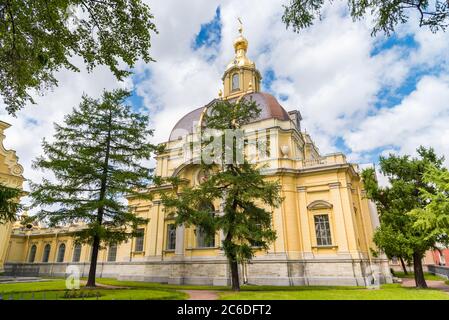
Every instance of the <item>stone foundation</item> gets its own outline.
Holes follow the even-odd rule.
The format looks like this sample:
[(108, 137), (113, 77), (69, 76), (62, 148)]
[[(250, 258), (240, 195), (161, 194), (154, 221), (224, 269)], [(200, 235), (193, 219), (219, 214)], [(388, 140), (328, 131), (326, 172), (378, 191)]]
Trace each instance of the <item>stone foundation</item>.
[[(251, 262), (239, 267), (241, 283), (256, 285), (268, 285), (291, 286), (295, 285), (316, 286), (326, 285), (335, 286), (341, 285), (350, 286), (364, 286), (369, 284), (371, 274), (369, 260), (339, 259), (302, 260), (273, 260), (256, 259)], [(213, 259), (215, 260), (187, 261), (151, 261), (129, 262), (113, 262), (97, 263), (97, 277), (110, 278), (115, 278), (119, 280), (126, 280), (178, 284), (203, 285), (230, 285), (229, 269), (225, 259)], [(67, 276), (67, 266), (73, 266), (79, 267), (81, 277), (87, 277), (89, 270), (89, 263), (6, 263), (5, 268), (5, 274), (13, 276)], [(389, 269), (387, 260), (373, 260), (371, 265), (378, 276), (381, 283), (391, 283), (392, 279)]]

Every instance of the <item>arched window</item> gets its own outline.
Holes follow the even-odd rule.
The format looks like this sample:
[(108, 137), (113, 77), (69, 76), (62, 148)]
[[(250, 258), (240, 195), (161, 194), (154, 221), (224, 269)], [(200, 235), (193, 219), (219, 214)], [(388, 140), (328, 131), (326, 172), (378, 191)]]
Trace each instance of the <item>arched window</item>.
[(239, 75), (240, 74), (236, 73), (232, 75), (232, 91), (237, 90), (241, 89), (240, 88), (239, 83)]
[(63, 262), (64, 260), (65, 251), (66, 247), (64, 243), (63, 243), (59, 246), (57, 258), (57, 262)]
[(28, 262), (33, 263), (35, 260), (36, 253), (37, 249), (36, 245), (32, 245), (30, 249)]
[(112, 244), (109, 246), (108, 253), (108, 262), (115, 262), (116, 260), (117, 250), (117, 246), (116, 244)]
[[(195, 230), (196, 235), (197, 245), (198, 248), (204, 248), (215, 247), (215, 238), (214, 234), (209, 234), (201, 227), (197, 227), (196, 232)], [(214, 215), (215, 210), (214, 206), (210, 203), (206, 203), (202, 205), (198, 208), (202, 211), (208, 211), (211, 217), (215, 216)]]
[(168, 224), (167, 227), (167, 244), (166, 249), (169, 250), (175, 250), (176, 244), (176, 229), (175, 224)]
[(49, 257), (51, 248), (50, 244), (46, 244), (44, 248), (43, 256), (42, 261), (42, 262), (46, 262), (45, 263), (49, 261)]
[(79, 262), (80, 260), (82, 245), (78, 243), (74, 247), (73, 257), (72, 261), (75, 262)]

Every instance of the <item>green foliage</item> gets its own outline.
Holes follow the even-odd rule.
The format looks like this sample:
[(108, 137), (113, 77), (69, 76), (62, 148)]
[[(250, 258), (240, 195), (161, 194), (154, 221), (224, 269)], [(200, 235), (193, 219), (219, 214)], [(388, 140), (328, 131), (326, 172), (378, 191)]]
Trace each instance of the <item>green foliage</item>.
[(426, 233), (428, 238), (437, 238), (439, 242), (449, 244), (448, 234), (449, 236), (449, 171), (445, 168), (440, 168), (434, 165), (428, 165), (423, 176), (423, 181), (433, 186), (433, 190), (431, 192), (425, 188), (420, 189), (421, 193), (420, 195), (427, 203), (424, 209), (415, 210), (411, 212), (416, 218), (415, 227)]
[[(254, 101), (242, 100), (235, 103), (224, 101), (217, 102), (205, 115), (204, 121), (207, 130), (214, 130), (216, 139), (220, 142), (221, 148), (211, 151), (208, 144), (211, 140), (203, 141), (201, 146), (202, 156), (202, 170), (208, 173), (208, 177), (200, 185), (193, 187), (184, 185), (179, 179), (170, 179), (175, 192), (162, 194), (162, 200), (166, 211), (176, 213), (176, 224), (193, 225), (200, 227), (212, 236), (221, 230), (224, 234), (225, 238), (222, 242), (223, 249), (231, 265), (236, 266), (237, 262), (248, 260), (252, 258), (256, 249), (267, 249), (270, 243), (275, 240), (276, 234), (272, 227), (272, 209), (279, 206), (281, 202), (279, 182), (266, 181), (260, 172), (260, 168), (250, 162), (245, 158), (240, 161), (233, 157), (242, 149), (243, 145), (237, 141), (227, 141), (226, 134), (228, 129), (232, 131), (240, 128), (258, 115), (260, 110)], [(222, 214), (211, 215), (211, 204), (215, 202), (220, 202)], [(213, 163), (206, 163), (203, 158), (209, 158), (210, 152)], [(233, 277), (233, 288), (236, 281)], [(229, 151), (232, 157), (230, 162)]]
[(124, 63), (132, 68), (140, 57), (146, 62), (153, 61), (149, 55), (151, 32), (158, 32), (152, 21), (153, 17), (148, 6), (141, 0), (37, 0), (31, 1), (9, 0), (0, 2), (0, 93), (3, 97), (9, 113), (14, 114), (29, 101), (34, 103), (29, 90), (41, 91), (58, 84), (54, 73), (64, 67), (75, 72), (80, 70), (72, 61), (74, 56), (81, 57), (89, 72), (97, 65), (106, 65), (119, 80), (130, 73), (120, 66)]
[[(418, 147), (419, 158), (410, 158), (410, 156), (398, 156), (391, 154), (387, 157), (380, 157), (380, 172), (388, 178), (390, 186), (380, 187), (377, 183), (373, 169), (366, 169), (361, 173), (368, 199), (372, 199), (376, 204), (380, 214), (380, 225), (374, 235), (374, 242), (390, 259), (394, 256), (403, 258), (408, 261), (421, 259), (427, 249), (433, 248), (436, 242), (442, 238), (440, 234), (421, 229), (416, 227), (426, 205), (426, 199), (422, 197), (422, 189), (432, 195), (435, 191), (435, 186), (424, 178), (427, 169), (430, 164), (440, 169), (444, 159), (437, 156), (432, 148)], [(415, 270), (415, 274), (421, 274), (419, 271)]]
[(122, 90), (103, 93), (101, 101), (84, 96), (80, 106), (65, 118), (65, 125), (55, 125), (54, 142), (43, 141), (44, 156), (39, 157), (33, 164), (34, 168), (41, 169), (53, 175), (55, 180), (48, 176), (39, 184), (31, 183), (33, 205), (40, 208), (38, 218), (47, 220), (52, 226), (77, 221), (86, 221), (87, 228), (76, 234), (77, 240), (91, 243), (96, 238), (103, 243), (119, 243), (137, 234), (136, 227), (147, 220), (136, 216), (123, 198), (127, 196), (143, 198), (148, 197), (139, 191), (146, 187), (151, 178), (152, 170), (142, 165), (142, 160), (148, 160), (157, 148), (147, 141), (154, 132), (148, 128), (148, 117), (131, 111), (131, 107), (122, 103), (129, 97), (129, 92)]
[(21, 194), (22, 195), (23, 191), (19, 189), (15, 188), (11, 188), (4, 185), (0, 183), (0, 224), (17, 220), (17, 213), (22, 209), (22, 205), (19, 203)]
[[(388, 35), (393, 32), (398, 24), (406, 23), (409, 19), (409, 14), (418, 14), (420, 27), (424, 26), (429, 27), (432, 32), (443, 31), (447, 28), (449, 21), (449, 2), (445, 0), (438, 0), (434, 1), (424, 0), (347, 0), (350, 14), (355, 21), (365, 16), (372, 16), (374, 20), (374, 25), (372, 31), (372, 35), (376, 35), (377, 32), (381, 31)], [(296, 33), (312, 25), (315, 19), (322, 19), (322, 10), (326, 1), (322, 0), (291, 0), (288, 6), (284, 6), (285, 10), (282, 19), (287, 28), (291, 26)], [(329, 0), (330, 4), (333, 1)]]

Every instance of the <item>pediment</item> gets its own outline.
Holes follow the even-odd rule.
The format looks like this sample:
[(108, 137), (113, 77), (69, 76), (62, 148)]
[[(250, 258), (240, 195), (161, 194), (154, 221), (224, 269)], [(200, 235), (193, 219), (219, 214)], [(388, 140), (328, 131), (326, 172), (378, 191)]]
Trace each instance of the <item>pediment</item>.
[(306, 207), (310, 210), (326, 209), (330, 209), (334, 206), (332, 204), (324, 200), (316, 200), (312, 202)]

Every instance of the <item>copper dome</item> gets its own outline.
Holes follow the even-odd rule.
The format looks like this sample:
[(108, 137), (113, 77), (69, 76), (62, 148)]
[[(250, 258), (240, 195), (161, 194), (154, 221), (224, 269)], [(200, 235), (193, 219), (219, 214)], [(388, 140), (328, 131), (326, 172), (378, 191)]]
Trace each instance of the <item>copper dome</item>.
[[(251, 122), (274, 118), (283, 121), (289, 121), (290, 117), (283, 107), (279, 103), (275, 97), (270, 94), (262, 92), (256, 92), (243, 95), (243, 99), (251, 99), (256, 102), (261, 110), (259, 117), (258, 117)], [(169, 141), (177, 140), (187, 134), (192, 134), (194, 125), (199, 123), (202, 114), (205, 108), (213, 104), (216, 100), (215, 99), (205, 106), (196, 109), (190, 112), (178, 121), (172, 130), (169, 139)]]

